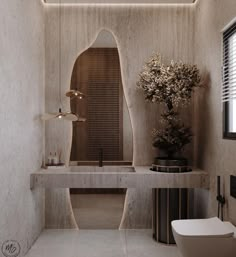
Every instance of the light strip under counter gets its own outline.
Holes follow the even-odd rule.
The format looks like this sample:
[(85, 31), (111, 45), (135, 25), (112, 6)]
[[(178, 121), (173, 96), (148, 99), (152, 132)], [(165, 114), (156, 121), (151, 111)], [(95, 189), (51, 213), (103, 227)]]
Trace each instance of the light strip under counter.
[(39, 188), (46, 188), (50, 189), (57, 188), (200, 188), (209, 189), (209, 176), (207, 172), (198, 169), (194, 169), (190, 172), (182, 173), (170, 173), (154, 172), (149, 170), (149, 167), (145, 166), (134, 166), (134, 172), (131, 172), (130, 167), (120, 167), (116, 166), (116, 171), (113, 166), (109, 172), (109, 166), (99, 167), (94, 166), (90, 172), (88, 167), (84, 167), (85, 171), (76, 171), (72, 171), (71, 168), (47, 169), (48, 170), (43, 169), (30, 175), (30, 189)]

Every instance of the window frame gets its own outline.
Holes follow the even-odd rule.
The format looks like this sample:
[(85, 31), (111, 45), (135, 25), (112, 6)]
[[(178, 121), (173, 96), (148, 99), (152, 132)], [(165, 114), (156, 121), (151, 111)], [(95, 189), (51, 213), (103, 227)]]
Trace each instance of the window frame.
[[(236, 140), (236, 132), (230, 132), (229, 129), (229, 101), (225, 101), (227, 102), (223, 102), (223, 139), (227, 139)], [(225, 36), (225, 34), (232, 30), (234, 35), (235, 32), (236, 34), (236, 22), (234, 19), (234, 22), (230, 24), (230, 26), (226, 29), (223, 32), (223, 67), (222, 72), (223, 76), (222, 81), (222, 88), (224, 85), (224, 74), (228, 69), (228, 67), (225, 67), (224, 60), (228, 57), (229, 53), (229, 49), (227, 45), (229, 42), (229, 36), (226, 41)]]
[(229, 132), (229, 102), (224, 102), (223, 105), (223, 139), (229, 139), (236, 140), (236, 132)]

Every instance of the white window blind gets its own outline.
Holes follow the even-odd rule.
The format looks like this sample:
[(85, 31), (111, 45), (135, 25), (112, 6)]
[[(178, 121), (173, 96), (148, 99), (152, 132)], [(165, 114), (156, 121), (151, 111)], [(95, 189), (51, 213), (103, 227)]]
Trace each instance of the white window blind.
[(223, 34), (223, 46), (224, 44), (223, 53), (223, 86), (222, 99), (224, 106), (224, 135), (227, 139), (227, 137), (232, 137), (236, 138), (235, 133), (236, 135), (236, 22), (228, 28)]
[(229, 28), (229, 29), (224, 32), (223, 37), (223, 41), (224, 47), (223, 52), (224, 50), (223, 61), (223, 89), (222, 98), (223, 102), (228, 102), (236, 98), (236, 23)]

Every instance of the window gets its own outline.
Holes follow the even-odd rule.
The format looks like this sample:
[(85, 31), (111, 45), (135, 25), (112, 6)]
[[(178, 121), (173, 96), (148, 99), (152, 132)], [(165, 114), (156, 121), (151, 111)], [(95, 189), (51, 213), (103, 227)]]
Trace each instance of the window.
[(223, 34), (223, 87), (222, 98), (223, 102), (224, 124), (224, 129), (223, 138), (236, 139), (236, 22), (226, 30)]

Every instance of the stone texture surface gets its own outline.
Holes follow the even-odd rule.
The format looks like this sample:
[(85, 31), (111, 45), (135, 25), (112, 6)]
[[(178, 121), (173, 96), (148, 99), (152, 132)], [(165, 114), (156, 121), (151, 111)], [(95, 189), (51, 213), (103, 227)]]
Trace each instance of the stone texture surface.
[(155, 242), (152, 238), (152, 231), (150, 230), (91, 230), (45, 230), (29, 252), (25, 257), (65, 257), (63, 256), (72, 257), (78, 256), (87, 257), (157, 257), (179, 257), (181, 256), (176, 246), (168, 246)]
[[(64, 168), (53, 170), (42, 170), (36, 173), (31, 174), (31, 188), (40, 187), (47, 188), (48, 194), (46, 200), (46, 226), (49, 228), (76, 228), (74, 216), (79, 217), (79, 210), (74, 210), (74, 215), (73, 214), (70, 201), (68, 198), (69, 193), (66, 188), (128, 188), (124, 205), (124, 209), (119, 228), (121, 229), (130, 228), (141, 228), (146, 227), (151, 228), (152, 224), (152, 201), (152, 188), (166, 188), (170, 187), (185, 188), (209, 188), (208, 173), (198, 170), (188, 173), (179, 174), (175, 173), (170, 174), (164, 173), (151, 172), (148, 167), (134, 167), (135, 173), (133, 167), (105, 166), (101, 168), (93, 166), (75, 166), (70, 168)], [(142, 210), (141, 216), (137, 210)]]
[[(199, 0), (196, 4), (175, 6), (155, 5), (132, 6), (86, 5), (74, 7), (68, 5), (62, 8), (62, 53), (60, 57), (58, 48), (59, 34), (59, 9), (53, 5), (44, 5), (46, 14), (45, 21), (41, 1), (13, 0), (1, 0), (0, 19), (0, 59), (1, 111), (0, 115), (1, 125), (0, 139), (2, 151), (0, 156), (1, 168), (0, 206), (2, 207), (0, 215), (0, 243), (11, 238), (19, 241), (22, 247), (22, 257), (39, 234), (44, 224), (44, 211), (43, 191), (39, 189), (29, 190), (29, 173), (40, 168), (43, 152), (43, 127), (38, 115), (44, 112), (44, 69), (46, 82), (45, 97), (46, 111), (57, 111), (59, 106), (58, 97), (59, 74), (62, 81), (62, 95), (69, 88), (72, 69), (77, 56), (91, 45), (100, 31), (104, 28), (112, 32), (116, 39), (120, 53), (125, 95), (130, 113), (134, 136), (134, 165), (149, 165), (156, 153), (151, 146), (150, 130), (157, 124), (159, 111), (157, 107), (144, 102), (143, 95), (135, 86), (143, 62), (154, 51), (159, 51), (168, 59), (181, 59), (186, 62), (196, 62), (206, 74), (207, 89), (199, 95), (195, 102), (194, 128), (196, 136), (194, 142), (194, 162), (210, 174), (210, 192), (198, 190), (196, 199), (197, 215), (204, 217), (216, 215), (216, 175), (224, 175), (224, 191), (227, 199), (225, 217), (236, 223), (236, 200), (229, 196), (229, 174), (235, 174), (235, 141), (222, 139), (221, 91), (221, 29), (235, 17), (236, 6), (234, 0)], [(151, 193), (150, 189), (133, 189), (127, 193), (126, 206), (128, 217), (133, 223), (131, 227), (136, 225), (149, 226), (151, 217), (146, 214), (150, 211)], [(54, 121), (46, 125), (46, 152), (63, 149), (63, 158), (68, 164), (70, 152), (72, 126), (68, 123), (58, 123)], [(46, 58), (44, 67), (44, 20), (46, 24)], [(69, 100), (63, 96), (63, 108), (69, 110)], [(59, 73), (59, 58), (63, 59), (61, 69)]]
[(236, 200), (230, 196), (229, 185), (230, 175), (236, 174), (235, 163), (236, 142), (233, 140), (226, 140), (222, 138), (222, 129), (223, 125), (222, 116), (221, 91), (222, 85), (221, 73), (222, 59), (222, 29), (235, 17), (236, 11), (236, 5), (234, 0), (228, 0), (224, 1), (218, 0), (213, 0), (203, 1), (198, 1), (196, 8), (196, 27), (195, 42), (196, 56), (195, 61), (206, 76), (205, 80), (206, 88), (196, 99), (195, 112), (196, 143), (195, 145), (196, 149), (195, 154), (196, 164), (210, 174), (210, 191), (200, 190), (195, 193), (196, 199), (196, 208), (198, 217), (217, 216), (216, 185), (216, 176), (221, 175), (224, 181), (223, 190), (226, 197), (225, 218), (236, 224)]
[[(70, 196), (69, 188), (57, 189), (59, 188), (47, 188), (45, 191), (45, 228), (50, 229), (78, 229), (78, 228), (74, 215), (72, 208)], [(44, 170), (44, 173), (51, 172), (49, 173), (54, 174), (58, 172), (58, 169), (47, 169), (49, 170)], [(59, 169), (59, 173), (61, 171), (65, 172), (66, 175), (70, 170), (69, 168), (61, 168), (63, 169)], [(53, 183), (58, 183), (55, 181), (53, 181)]]
[(29, 174), (34, 170), (38, 170), (41, 166), (43, 156), (44, 144), (44, 135), (43, 124), (39, 117), (44, 110), (44, 26), (44, 12), (42, 2), (38, 1), (16, 0), (1, 0), (0, 7), (0, 87), (1, 93), (0, 110), (0, 120), (1, 124), (0, 135), (1, 148), (0, 161), (1, 162), (0, 171), (1, 176), (0, 183), (0, 248), (5, 240), (14, 240), (18, 241), (21, 247), (21, 252), (19, 256), (23, 256), (31, 246), (38, 236), (44, 226), (44, 195), (43, 190), (38, 189), (31, 191), (28, 186), (29, 180)]
[(153, 172), (148, 169), (150, 168), (145, 166), (143, 167), (135, 167), (136, 172), (123, 171), (121, 172), (97, 171), (86, 171), (72, 172), (62, 169), (58, 171), (48, 171), (42, 170), (31, 174), (31, 187), (36, 188), (41, 187), (49, 189), (62, 188), (134, 188), (138, 189), (167, 188), (209, 188), (208, 173), (200, 170), (193, 170), (192, 172), (182, 173), (169, 173)]
[(59, 229), (57, 228), (65, 229), (69, 229), (78, 228), (74, 215), (71, 204), (70, 193), (68, 188), (64, 189), (47, 189), (45, 193), (45, 228), (50, 229)]
[[(69, 89), (72, 71), (75, 61), (82, 52), (92, 45), (100, 31), (105, 29), (111, 32), (116, 40), (119, 51), (124, 92), (130, 114), (133, 133), (133, 165), (150, 165), (157, 151), (152, 148), (151, 130), (158, 124), (160, 109), (155, 105), (145, 102), (143, 93), (135, 86), (138, 79), (138, 74), (147, 58), (155, 51), (161, 52), (166, 60), (175, 59), (180, 59), (186, 62), (193, 62), (194, 52), (192, 48), (194, 36), (194, 5), (154, 5), (105, 5), (87, 4), (78, 6), (64, 5), (60, 8), (56, 5), (45, 5), (46, 15), (46, 75), (45, 79), (46, 87), (46, 111), (53, 112), (59, 108), (58, 86), (61, 78), (62, 88), (61, 92), (63, 108), (69, 111), (70, 107), (69, 99), (64, 98), (64, 93)], [(46, 155), (53, 149), (62, 149), (64, 161), (68, 164), (70, 155), (72, 132), (72, 124), (55, 121), (46, 124)], [(133, 208), (129, 213), (134, 215), (129, 218), (136, 224), (135, 217), (139, 217), (144, 222), (137, 221), (142, 228), (150, 227), (151, 221), (150, 215), (146, 216), (146, 210), (151, 213), (151, 190), (136, 189), (127, 193), (126, 210)], [(191, 107), (186, 115), (186, 122), (191, 124)], [(61, 16), (61, 33), (59, 33), (60, 21)], [(59, 69), (59, 60), (61, 60), (61, 69)]]

